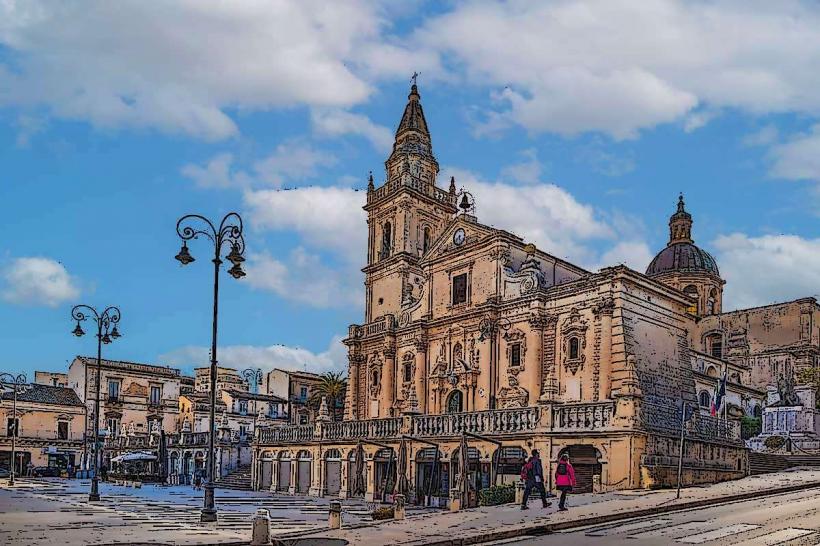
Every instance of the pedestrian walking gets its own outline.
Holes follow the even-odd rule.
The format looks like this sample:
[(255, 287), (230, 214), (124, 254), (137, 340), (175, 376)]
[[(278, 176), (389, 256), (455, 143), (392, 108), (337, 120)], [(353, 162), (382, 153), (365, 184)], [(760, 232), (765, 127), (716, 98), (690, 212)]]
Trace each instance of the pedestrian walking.
[(202, 480), (202, 476), (200, 471), (195, 471), (194, 480), (194, 487), (197, 491), (201, 489)]
[(566, 511), (566, 498), (568, 493), (572, 491), (573, 487), (576, 485), (576, 481), (574, 469), (569, 460), (568, 454), (563, 454), (560, 458), (559, 462), (556, 468), (555, 477), (555, 482), (556, 486), (561, 492), (559, 503), (559, 511)]
[(521, 477), (525, 482), (525, 486), (521, 508), (523, 510), (528, 509), (527, 503), (531, 492), (534, 488), (540, 495), (543, 507), (546, 508), (551, 505), (546, 499), (546, 492), (544, 486), (544, 480), (543, 467), (540, 459), (538, 450), (534, 449), (530, 458), (523, 467), (521, 473)]

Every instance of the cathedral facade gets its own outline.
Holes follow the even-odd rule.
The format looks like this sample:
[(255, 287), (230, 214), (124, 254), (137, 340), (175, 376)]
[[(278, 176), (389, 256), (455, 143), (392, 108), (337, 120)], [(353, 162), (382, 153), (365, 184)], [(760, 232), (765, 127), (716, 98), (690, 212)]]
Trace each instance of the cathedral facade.
[[(701, 350), (714, 366), (729, 369), (729, 362), (706, 345), (720, 332), (728, 349), (738, 327), (723, 327), (722, 296), (724, 282), (712, 257), (694, 245), (691, 236), (692, 219), (681, 200), (670, 221), (670, 242), (643, 274), (621, 265), (591, 272), (553, 256), (512, 233), (480, 223), (469, 193), (457, 191), (455, 180), (439, 185), (439, 169), (417, 87), (413, 85), (385, 169), (387, 178), (378, 188), (370, 176), (366, 204), (368, 232), (365, 321), (351, 326), (345, 341), (350, 359), (344, 421), (331, 422), (326, 414), (312, 426), (260, 429), (254, 445), (254, 484), (257, 489), (383, 500), (399, 490), (414, 502), (442, 505), (458, 492), (460, 503), (474, 501), (475, 492), (487, 486), (516, 480), (525, 454), (535, 447), (551, 465), (568, 452), (578, 473), (580, 492), (671, 485), (676, 481), (681, 425), (686, 427), (682, 480), (690, 485), (745, 476), (748, 462), (737, 420), (714, 418), (699, 410), (694, 354)], [(752, 358), (747, 351), (745, 362), (731, 364), (750, 382)], [(817, 302), (809, 331), (817, 335)], [(762, 401), (760, 391), (749, 385), (747, 394)]]

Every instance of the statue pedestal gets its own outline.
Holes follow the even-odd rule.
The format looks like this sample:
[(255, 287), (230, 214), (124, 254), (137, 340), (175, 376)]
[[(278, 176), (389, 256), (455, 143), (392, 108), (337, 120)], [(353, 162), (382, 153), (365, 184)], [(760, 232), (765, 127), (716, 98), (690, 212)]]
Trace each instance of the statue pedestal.
[(820, 414), (815, 405), (815, 394), (813, 388), (808, 386), (794, 388), (794, 397), (790, 397), (790, 402), (800, 402), (786, 405), (773, 387), (769, 387), (769, 400), (771, 404), (763, 410), (761, 434), (747, 441), (747, 447), (755, 451), (772, 451), (766, 445), (766, 440), (777, 435), (785, 439), (785, 444), (775, 451), (786, 452), (793, 451), (815, 453), (820, 454)]

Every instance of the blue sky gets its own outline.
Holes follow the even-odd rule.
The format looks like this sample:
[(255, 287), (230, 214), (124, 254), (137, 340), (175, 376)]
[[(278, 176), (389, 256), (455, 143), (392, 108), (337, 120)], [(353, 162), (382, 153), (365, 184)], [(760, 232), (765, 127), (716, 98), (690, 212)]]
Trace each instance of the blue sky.
[(221, 284), (220, 359), (225, 365), (305, 368), (318, 371), (345, 367), (345, 350), (338, 341), (363, 316), (364, 190), (370, 169), (379, 183), (414, 70), (420, 72), (419, 85), (444, 187), (451, 176), (476, 195), (479, 220), (516, 232), (545, 250), (591, 269), (622, 262), (641, 271), (668, 240), (666, 223), (681, 190), (694, 217), (695, 241), (716, 256), (726, 282), (727, 309), (820, 294), (820, 9), (814, 3), (696, 2), (411, 2), (396, 6), (367, 1), (338, 3), (281, 0), (277, 2), (127, 2), (3, 3), (0, 10), (0, 207), (5, 228), (0, 250), (0, 368), (7, 371), (62, 370), (75, 354), (93, 354), (94, 340), (72, 338), (69, 314), (73, 303), (121, 306), (123, 338), (104, 349), (107, 357), (190, 367), (208, 362), (211, 272), (204, 240), (191, 243), (196, 262), (183, 270), (173, 258), (179, 247), (174, 223), (191, 211), (217, 219), (233, 209), (245, 217), (249, 277), (237, 282), (223, 273)]

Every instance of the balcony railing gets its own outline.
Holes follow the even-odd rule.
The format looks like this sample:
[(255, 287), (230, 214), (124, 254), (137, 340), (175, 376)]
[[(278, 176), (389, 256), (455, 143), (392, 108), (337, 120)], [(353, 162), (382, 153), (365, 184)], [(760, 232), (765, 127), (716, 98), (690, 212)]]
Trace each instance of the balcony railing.
[(323, 430), (323, 439), (373, 438), (372, 439), (397, 437), (401, 433), (402, 418), (389, 418), (387, 419), (359, 420), (353, 421), (344, 421), (325, 424)]
[(553, 406), (552, 413), (553, 430), (586, 430), (586, 431), (603, 429), (609, 427), (611, 423), (614, 407), (611, 402), (604, 402), (600, 403), (589, 403)]
[(368, 337), (388, 332), (394, 331), (396, 327), (396, 322), (393, 315), (387, 314), (369, 323), (362, 325), (350, 325), (349, 330), (349, 337)]
[(264, 444), (271, 443), (289, 443), (309, 441), (313, 440), (315, 428), (309, 425), (304, 425), (300, 426), (274, 427), (272, 428), (260, 427), (259, 442)]
[(411, 432), (414, 436), (427, 437), (461, 435), (462, 433), (485, 434), (510, 434), (534, 430), (538, 425), (540, 409), (535, 407), (524, 408), (438, 415), (426, 415), (413, 417)]

